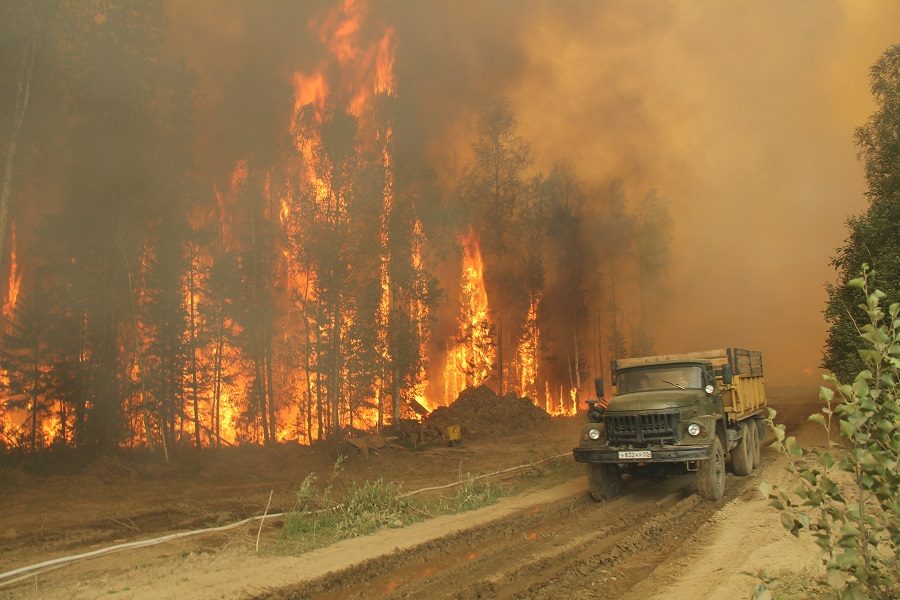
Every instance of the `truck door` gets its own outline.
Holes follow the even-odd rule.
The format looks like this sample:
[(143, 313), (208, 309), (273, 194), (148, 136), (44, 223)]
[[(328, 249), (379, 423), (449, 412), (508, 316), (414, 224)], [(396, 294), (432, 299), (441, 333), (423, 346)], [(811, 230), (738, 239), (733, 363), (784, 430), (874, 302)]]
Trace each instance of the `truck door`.
[(711, 396), (715, 412), (722, 414), (724, 414), (722, 402), (722, 390), (719, 385), (712, 366), (707, 364), (704, 368), (703, 378), (704, 389), (707, 385), (711, 385), (713, 389)]

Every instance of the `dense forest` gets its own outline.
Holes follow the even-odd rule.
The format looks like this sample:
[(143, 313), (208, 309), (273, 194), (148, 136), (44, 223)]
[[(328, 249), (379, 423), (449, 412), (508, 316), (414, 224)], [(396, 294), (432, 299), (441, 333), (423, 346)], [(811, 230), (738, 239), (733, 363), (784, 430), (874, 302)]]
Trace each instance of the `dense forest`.
[(846, 283), (859, 275), (861, 266), (866, 263), (874, 270), (874, 284), (891, 300), (900, 297), (900, 188), (900, 70), (900, 45), (893, 45), (884, 52), (870, 70), (870, 88), (877, 108), (865, 124), (856, 130), (855, 139), (865, 171), (867, 207), (865, 211), (848, 219), (848, 234), (844, 244), (838, 248), (831, 262), (838, 274), (837, 283), (827, 285), (828, 297), (825, 313), (829, 326), (822, 365), (838, 376), (841, 381), (851, 381), (865, 366), (859, 353), (859, 332), (857, 323), (864, 323), (867, 315), (853, 294), (855, 290)]
[(565, 162), (541, 171), (509, 101), (487, 98), (469, 139), (466, 164), (451, 177), (429, 160), (428, 143), (404, 109), (402, 89), (416, 82), (395, 81), (393, 66), (400, 45), (390, 24), (367, 22), (358, 2), (336, 3), (296, 32), (315, 41), (318, 61), (303, 60), (281, 83), (285, 118), (281, 130), (263, 133), (241, 117), (229, 121), (237, 147), (216, 148), (224, 166), (218, 178), (197, 167), (209, 147), (196, 128), (202, 98), (195, 75), (167, 44), (165, 7), (159, 0), (47, 1), (11, 0), (0, 5), (0, 271), (2, 300), (0, 374), (0, 448), (33, 451), (59, 446), (95, 448), (150, 447), (169, 457), (180, 448), (291, 441), (306, 444), (339, 436), (349, 428), (376, 429), (451, 402), (465, 386), (487, 384), (498, 392), (527, 397), (553, 414), (572, 414), (612, 358), (651, 351), (654, 318), (661, 310), (671, 224), (665, 199), (654, 191), (630, 198), (625, 180), (587, 181)]

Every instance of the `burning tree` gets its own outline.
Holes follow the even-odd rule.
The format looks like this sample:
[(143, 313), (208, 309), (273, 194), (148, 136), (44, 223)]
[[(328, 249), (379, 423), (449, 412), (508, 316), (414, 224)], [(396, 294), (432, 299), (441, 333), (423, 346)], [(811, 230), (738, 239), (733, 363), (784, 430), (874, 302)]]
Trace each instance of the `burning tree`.
[[(56, 440), (73, 445), (159, 447), (169, 457), (183, 445), (199, 447), (238, 443), (317, 442), (357, 429), (378, 428), (454, 400), (464, 387), (483, 384), (529, 397), (552, 413), (570, 413), (588, 370), (600, 371), (604, 354), (623, 354), (628, 343), (628, 310), (619, 299), (637, 285), (630, 209), (623, 194), (590, 188), (568, 167), (537, 173), (510, 102), (499, 100), (481, 115), (469, 165), (452, 195), (430, 165), (430, 143), (409, 115), (394, 70), (399, 34), (362, 1), (337, 1), (296, 32), (311, 43), (309, 56), (281, 56), (277, 77), (250, 64), (237, 67), (224, 99), (236, 109), (202, 114), (231, 137), (208, 159), (210, 140), (198, 145), (199, 100), (192, 75), (167, 53), (162, 3), (115, 1), (102, 6), (74, 5), (19, 15), (40, 28), (75, 23), (33, 55), (26, 43), (17, 58), (33, 59), (33, 70), (12, 70), (40, 92), (2, 133), (30, 149), (15, 156), (16, 188), (4, 196), (18, 228), (3, 228), (0, 245), (6, 332), (1, 379), (3, 434), (35, 450)], [(648, 245), (639, 249), (643, 281), (661, 268)], [(245, 109), (257, 85), (272, 84), (278, 91)], [(654, 237), (649, 204), (641, 218), (648, 240)], [(454, 302), (439, 314), (443, 289)], [(54, 123), (53, 135), (35, 125)]]
[(484, 268), (477, 238), (471, 233), (463, 242), (464, 255), (460, 287), (460, 297), (458, 319), (458, 328), (454, 346), (448, 349), (446, 363), (444, 370), (444, 401), (448, 403), (453, 401), (464, 388), (481, 386), (490, 377), (495, 365), (495, 329), (489, 318), (488, 298), (484, 283)]
[(495, 299), (497, 360), (497, 384), (500, 394), (504, 393), (509, 378), (507, 372), (509, 365), (506, 354), (509, 350), (505, 340), (513, 329), (510, 309), (511, 299), (509, 283), (517, 280), (515, 276), (518, 259), (510, 251), (516, 233), (512, 226), (513, 217), (527, 194), (525, 171), (532, 162), (530, 145), (517, 133), (517, 119), (508, 102), (501, 100), (481, 114), (478, 125), (478, 138), (473, 147), (475, 159), (462, 178), (461, 192), (483, 246), (492, 266), (486, 273), (488, 285)]

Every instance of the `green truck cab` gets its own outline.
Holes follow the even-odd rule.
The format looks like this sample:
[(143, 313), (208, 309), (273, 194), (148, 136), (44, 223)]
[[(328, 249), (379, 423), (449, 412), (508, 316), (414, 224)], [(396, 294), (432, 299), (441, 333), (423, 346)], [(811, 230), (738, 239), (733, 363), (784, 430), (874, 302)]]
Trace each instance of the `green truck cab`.
[(730, 462), (733, 472), (738, 475), (749, 475), (758, 463), (760, 441), (765, 435), (766, 398), (764, 389), (761, 352), (733, 348), (698, 352), (614, 360), (612, 370), (616, 393), (605, 407), (600, 403), (603, 396), (602, 382), (597, 380), (597, 400), (588, 401), (588, 423), (583, 429), (579, 445), (573, 451), (575, 461), (587, 464), (591, 496), (597, 501), (612, 498), (621, 493), (622, 473), (634, 467), (662, 463), (696, 473), (698, 491), (704, 499), (718, 500), (724, 494), (726, 461)]

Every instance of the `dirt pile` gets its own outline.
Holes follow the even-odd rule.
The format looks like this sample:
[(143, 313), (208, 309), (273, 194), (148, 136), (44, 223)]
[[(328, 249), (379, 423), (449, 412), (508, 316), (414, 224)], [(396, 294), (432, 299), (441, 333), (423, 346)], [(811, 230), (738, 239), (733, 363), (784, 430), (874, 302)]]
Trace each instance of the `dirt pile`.
[(450, 425), (459, 424), (464, 437), (476, 437), (480, 435), (503, 434), (521, 430), (546, 422), (550, 417), (545, 411), (534, 405), (529, 398), (518, 398), (511, 392), (503, 396), (499, 396), (486, 386), (465, 389), (451, 405), (437, 408), (423, 420), (423, 426), (443, 429)]

